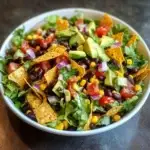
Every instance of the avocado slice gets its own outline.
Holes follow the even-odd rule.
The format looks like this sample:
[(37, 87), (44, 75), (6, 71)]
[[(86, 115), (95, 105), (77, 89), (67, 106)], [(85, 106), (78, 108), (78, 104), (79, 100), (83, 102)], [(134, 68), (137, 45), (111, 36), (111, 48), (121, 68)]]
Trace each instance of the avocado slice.
[(100, 47), (101, 46), (103, 48), (105, 48), (109, 47), (115, 42), (113, 38), (107, 36), (103, 36), (101, 39)]
[(78, 52), (79, 51), (83, 51), (83, 45), (81, 45), (77, 47)]
[(71, 96), (70, 91), (65, 89), (64, 91), (65, 97), (65, 101), (68, 102), (71, 100)]
[(103, 61), (108, 62), (110, 59), (105, 52), (103, 48), (99, 47), (98, 51), (97, 49), (98, 57)]
[(56, 36), (59, 37), (70, 37), (76, 34), (77, 30), (77, 28), (75, 27), (71, 27), (65, 30), (60, 31), (56, 31)]
[(127, 81), (128, 83), (127, 78), (123, 77), (117, 77), (117, 81), (116, 79), (117, 83), (117, 85), (120, 86), (127, 86)]
[(56, 95), (60, 97), (62, 95), (64, 88), (62, 82), (58, 80), (56, 84), (55, 85), (52, 90)]
[(88, 55), (92, 58), (97, 58), (98, 56), (97, 49), (99, 49), (99, 46), (92, 38), (88, 37), (84, 45), (84, 50), (86, 53)]
[(113, 86), (113, 80), (115, 79), (116, 75), (113, 71), (109, 69), (106, 74), (106, 78), (105, 79), (104, 84), (108, 86)]
[(86, 57), (86, 53), (83, 51), (69, 51), (69, 56), (73, 59), (78, 59), (85, 58)]
[(96, 26), (95, 21), (94, 23), (93, 21), (89, 23), (87, 29), (88, 27), (88, 32), (91, 37), (93, 33), (94, 30), (95, 32)]

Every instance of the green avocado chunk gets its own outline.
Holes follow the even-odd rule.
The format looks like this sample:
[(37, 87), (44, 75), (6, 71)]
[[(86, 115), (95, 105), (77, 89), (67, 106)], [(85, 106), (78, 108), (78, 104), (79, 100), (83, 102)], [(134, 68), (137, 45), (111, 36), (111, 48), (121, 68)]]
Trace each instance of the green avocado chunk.
[(73, 59), (78, 59), (85, 58), (86, 57), (86, 53), (83, 51), (69, 51), (69, 56)]
[(105, 48), (109, 47), (115, 42), (113, 38), (107, 36), (103, 36), (101, 39), (100, 47), (101, 46), (103, 48)]
[(117, 81), (116, 79), (117, 83), (117, 85), (120, 86), (127, 86), (127, 78), (123, 77), (117, 77)]
[(93, 33), (94, 30), (95, 32), (96, 26), (95, 22), (92, 21), (92, 23), (91, 21), (88, 25), (88, 32), (91, 37)]
[(52, 90), (56, 95), (60, 97), (62, 95), (64, 87), (63, 86), (62, 82), (58, 80), (56, 84), (55, 85)]
[(113, 80), (115, 79), (116, 75), (113, 71), (109, 69), (106, 74), (106, 78), (105, 79), (104, 84), (108, 86), (113, 86)]
[(65, 97), (65, 101), (68, 102), (71, 100), (71, 96), (70, 91), (65, 89), (64, 91)]
[(84, 44), (85, 40), (83, 35), (78, 31), (77, 32), (77, 33), (70, 38), (69, 43), (70, 46), (77, 44), (80, 45)]

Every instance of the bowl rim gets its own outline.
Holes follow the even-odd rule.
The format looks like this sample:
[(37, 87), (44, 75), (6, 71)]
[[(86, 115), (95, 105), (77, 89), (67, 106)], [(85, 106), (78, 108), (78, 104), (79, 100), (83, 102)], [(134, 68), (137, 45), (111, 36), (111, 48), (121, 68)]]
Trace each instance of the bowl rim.
[[(12, 111), (15, 115), (28, 124), (38, 129), (46, 132), (55, 134), (59, 135), (68, 136), (83, 136), (92, 135), (105, 132), (115, 128), (123, 124), (129, 120), (139, 111), (146, 101), (148, 97), (150, 89), (150, 82), (149, 80), (148, 86), (143, 97), (132, 111), (131, 111), (126, 115), (119, 121), (117, 122), (104, 127), (92, 130), (86, 131), (66, 131), (62, 130), (62, 131), (47, 127), (36, 122), (30, 119), (26, 116), (19, 110), (15, 107), (8, 97), (5, 96), (2, 91), (3, 91), (3, 86), (4, 85), (0, 84), (0, 89), (2, 97), (4, 100), (6, 104)], [(2, 44), (1, 48), (0, 49), (5, 49), (5, 44), (6, 46), (9, 42), (10, 38), (15, 30), (19, 28), (23, 25), (28, 22), (30, 22), (34, 19), (37, 20), (35, 19), (39, 17), (43, 18), (41, 20), (45, 19), (44, 18), (43, 16), (47, 16), (51, 14), (52, 13), (56, 13), (56, 14), (61, 11), (74, 11), (78, 10), (82, 12), (82, 11), (86, 13), (86, 12), (90, 13), (103, 15), (105, 12), (97, 10), (90, 9), (84, 8), (63, 8), (61, 9), (57, 9), (50, 11), (46, 12), (31, 18), (21, 24), (10, 33)], [(143, 39), (138, 33), (135, 29), (128, 24), (122, 20), (110, 14), (114, 21), (115, 20), (127, 27), (133, 32), (139, 36), (140, 40), (144, 46), (144, 47), (148, 54), (149, 59), (150, 57), (150, 52), (148, 47)], [(0, 54), (1, 56), (1, 51)]]

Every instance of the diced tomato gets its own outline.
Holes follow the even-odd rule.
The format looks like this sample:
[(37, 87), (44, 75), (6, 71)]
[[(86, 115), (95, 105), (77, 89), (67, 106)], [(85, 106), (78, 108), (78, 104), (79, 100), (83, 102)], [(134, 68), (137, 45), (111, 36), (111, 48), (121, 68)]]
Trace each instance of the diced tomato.
[(78, 19), (75, 23), (76, 27), (77, 26), (80, 24), (84, 24), (84, 20), (81, 18), (82, 19)]
[(46, 42), (49, 44), (53, 42), (52, 41), (54, 40), (55, 35), (52, 33), (46, 38)]
[(100, 98), (99, 103), (101, 106), (105, 106), (106, 105), (114, 102), (114, 99), (112, 97), (106, 96), (102, 96), (104, 97)]
[(98, 95), (99, 93), (99, 88), (97, 83), (95, 82), (91, 83), (90, 82), (87, 86), (87, 94), (91, 95), (90, 96), (94, 95)]
[(8, 65), (8, 66), (7, 70), (9, 74), (16, 70), (19, 66), (19, 64), (12, 62), (11, 61)]
[(104, 78), (105, 74), (104, 72), (99, 72), (98, 69), (95, 73), (96, 77), (97, 77), (103, 76)]
[(102, 36), (107, 34), (109, 30), (110, 29), (106, 26), (101, 26), (96, 29), (96, 33), (98, 37), (102, 37)]
[(56, 58), (56, 62), (57, 64), (63, 61), (68, 62), (68, 57), (63, 55), (60, 56)]
[(48, 42), (44, 39), (38, 39), (38, 42), (42, 48), (46, 49), (48, 46)]
[(126, 87), (122, 88), (122, 90), (120, 92), (121, 96), (125, 99), (133, 97), (135, 95), (135, 91), (132, 89), (128, 87)]
[(40, 63), (41, 68), (46, 72), (51, 68), (50, 63), (48, 61), (44, 61)]
[(27, 41), (24, 41), (21, 46), (21, 49), (24, 54), (26, 54), (27, 48), (28, 50), (30, 46), (29, 45)]

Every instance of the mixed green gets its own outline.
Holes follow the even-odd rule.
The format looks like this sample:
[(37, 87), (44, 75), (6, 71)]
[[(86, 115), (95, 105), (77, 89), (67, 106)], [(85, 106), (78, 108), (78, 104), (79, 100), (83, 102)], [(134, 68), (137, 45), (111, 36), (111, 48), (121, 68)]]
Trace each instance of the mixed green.
[(5, 58), (0, 57), (0, 70), (2, 74), (2, 83), (4, 87), (4, 94), (10, 98), (14, 103), (15, 106), (22, 111), (25, 115), (43, 125), (60, 130), (68, 130), (72, 131), (81, 130), (89, 130), (105, 126), (118, 121), (127, 113), (131, 111), (138, 102), (144, 87), (143, 81), (149, 72), (147, 61), (143, 56), (139, 54), (137, 45), (139, 40), (137, 36), (130, 33), (128, 29), (119, 24), (114, 24), (112, 18), (106, 14), (102, 17), (96, 20), (85, 18), (83, 14), (79, 13), (77, 15), (70, 18), (63, 17), (55, 15), (46, 18), (44, 25), (27, 33), (24, 32), (24, 28), (18, 29), (13, 35), (11, 46), (7, 51)]

